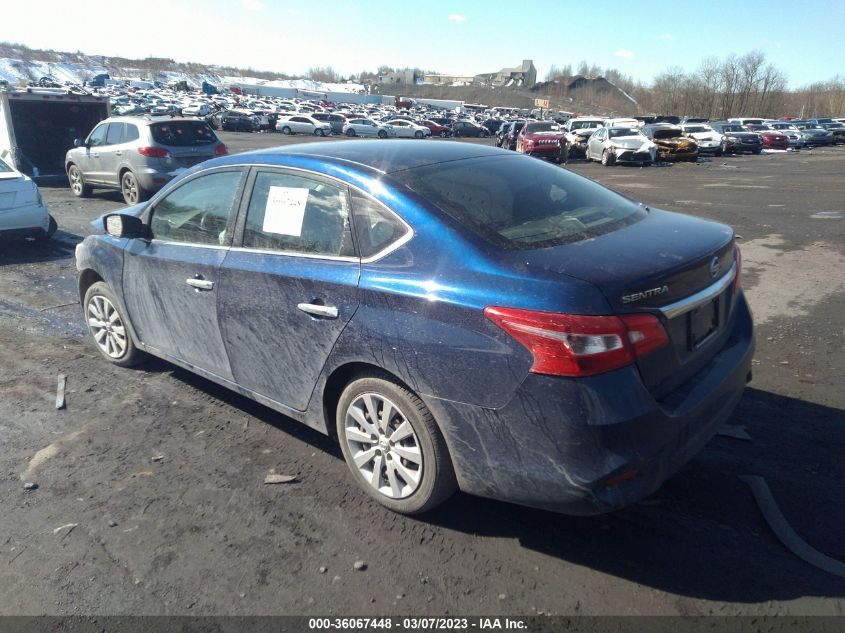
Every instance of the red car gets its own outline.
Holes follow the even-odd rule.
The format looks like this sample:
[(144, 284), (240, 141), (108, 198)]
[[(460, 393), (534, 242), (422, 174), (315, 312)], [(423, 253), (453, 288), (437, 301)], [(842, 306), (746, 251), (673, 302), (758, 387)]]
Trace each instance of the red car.
[(442, 125), (430, 120), (422, 120), (417, 123), (430, 129), (432, 136), (437, 136), (444, 137), (451, 136), (452, 132), (450, 128), (446, 126)]
[(522, 153), (533, 156), (545, 158), (558, 162), (563, 161), (562, 155), (566, 142), (564, 130), (556, 123), (552, 121), (529, 121), (521, 128), (516, 141), (516, 151)]
[(773, 149), (786, 150), (789, 146), (789, 138), (782, 133), (766, 125), (756, 124), (750, 124), (745, 126), (748, 130), (757, 134), (762, 138), (764, 149)]

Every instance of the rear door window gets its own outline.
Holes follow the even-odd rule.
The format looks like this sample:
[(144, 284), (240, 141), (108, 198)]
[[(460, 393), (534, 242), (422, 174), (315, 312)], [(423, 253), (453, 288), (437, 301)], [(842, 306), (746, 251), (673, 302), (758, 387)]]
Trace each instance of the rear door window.
[(150, 128), (153, 140), (158, 144), (168, 146), (179, 147), (209, 145), (217, 141), (217, 137), (211, 129), (205, 122), (197, 121), (173, 121), (152, 124)]
[(255, 179), (248, 208), (242, 243), (244, 247), (321, 256), (353, 256), (354, 252), (350, 225), (347, 190), (317, 179), (280, 172), (258, 172)]
[(355, 231), (359, 254), (362, 258), (367, 259), (387, 250), (410, 232), (410, 228), (392, 212), (376, 200), (362, 193), (353, 190), (351, 197), (352, 201)]
[(110, 123), (108, 129), (106, 140), (106, 145), (113, 145), (122, 143), (124, 138), (124, 123)]
[(125, 135), (124, 142), (129, 142), (134, 141), (139, 139), (139, 131), (137, 126), (128, 122), (125, 126)]

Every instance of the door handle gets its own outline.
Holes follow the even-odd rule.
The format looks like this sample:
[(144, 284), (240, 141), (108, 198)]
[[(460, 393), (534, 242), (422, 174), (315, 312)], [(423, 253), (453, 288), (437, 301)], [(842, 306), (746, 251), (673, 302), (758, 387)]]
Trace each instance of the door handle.
[(338, 317), (338, 309), (334, 306), (329, 306), (305, 303), (299, 303), (297, 306), (298, 309), (304, 312), (312, 315), (334, 319)]
[(190, 279), (186, 279), (186, 283), (190, 286), (198, 290), (212, 290), (214, 286), (214, 282), (207, 280), (194, 278), (194, 279), (188, 278)]

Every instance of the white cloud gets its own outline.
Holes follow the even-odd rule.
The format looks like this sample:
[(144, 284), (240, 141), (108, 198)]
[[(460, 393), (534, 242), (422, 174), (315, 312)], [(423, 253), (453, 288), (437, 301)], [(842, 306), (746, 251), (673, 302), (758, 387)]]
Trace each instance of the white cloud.
[(449, 21), (456, 22), (465, 22), (466, 20), (466, 16), (458, 14), (450, 14), (448, 17)]
[(673, 39), (673, 35), (670, 33), (663, 33), (658, 35), (656, 39), (663, 41), (668, 41)]
[(631, 59), (634, 57), (634, 53), (632, 51), (624, 49), (614, 51), (613, 56), (624, 59)]
[(241, 3), (244, 8), (251, 11), (263, 11), (265, 5), (259, 0), (241, 0)]

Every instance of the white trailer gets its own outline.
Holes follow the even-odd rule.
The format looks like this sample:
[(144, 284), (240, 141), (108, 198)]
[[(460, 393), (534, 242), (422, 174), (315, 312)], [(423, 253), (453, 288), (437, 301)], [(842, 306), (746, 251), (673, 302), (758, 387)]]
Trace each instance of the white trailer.
[(110, 112), (108, 97), (75, 94), (63, 89), (29, 88), (28, 89), (0, 91), (0, 156), (20, 171), (34, 177), (64, 176), (64, 159), (66, 151), (74, 146), (74, 139), (86, 137), (98, 122), (108, 117)]

